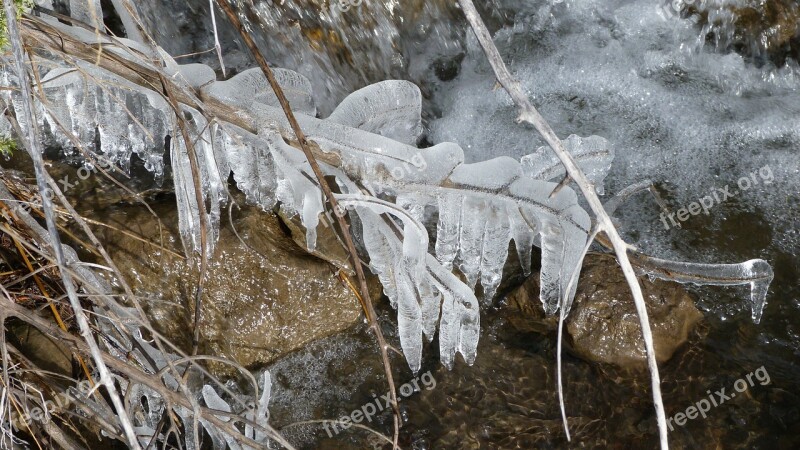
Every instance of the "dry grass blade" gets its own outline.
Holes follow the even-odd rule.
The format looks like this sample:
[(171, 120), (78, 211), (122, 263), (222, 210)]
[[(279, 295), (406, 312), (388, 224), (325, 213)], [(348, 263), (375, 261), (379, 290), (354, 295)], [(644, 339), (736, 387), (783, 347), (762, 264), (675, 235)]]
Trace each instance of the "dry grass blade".
[(12, 0), (4, 0), (8, 33), (20, 82), (23, 118), (29, 128), (27, 135), (20, 134), (20, 138), (24, 137), (23, 142), (34, 164), (38, 186), (42, 199), (48, 231), (61, 275), (72, 307), (75, 313), (76, 320), (100, 374), (101, 383), (105, 386), (122, 424), (129, 445), (134, 449), (140, 448), (130, 419), (127, 414), (111, 375), (103, 359), (79, 300), (71, 276), (66, 270), (66, 263), (56, 225), (51, 199), (45, 194), (47, 190), (47, 178), (42, 157), (42, 146), (34, 127), (36, 123), (33, 117), (32, 97), (27, 69), (25, 62), (22, 42), (20, 38), (16, 17), (16, 6)]
[[(34, 270), (27, 253), (23, 247), (16, 238), (12, 237), (13, 242), (29, 271), (33, 274), (33, 278), (43, 297), (46, 299), (55, 319), (59, 326), (63, 331), (67, 331), (67, 328), (53, 301), (39, 276), (35, 274)], [(80, 365), (84, 373), (92, 386), (96, 385), (89, 370), (81, 356), (77, 355), (75, 356)]]
[(214, 0), (209, 0), (209, 5), (212, 23), (212, 27), (214, 36), (214, 44), (221, 69), (223, 76), (226, 76), (226, 70), (223, 58), (222, 51), (217, 28), (216, 19), (214, 8)]

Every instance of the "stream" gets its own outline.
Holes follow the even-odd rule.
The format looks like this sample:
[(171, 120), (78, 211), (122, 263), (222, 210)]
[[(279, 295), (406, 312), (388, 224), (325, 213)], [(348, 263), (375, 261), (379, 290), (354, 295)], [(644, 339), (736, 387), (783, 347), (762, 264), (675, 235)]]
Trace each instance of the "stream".
[[(760, 324), (751, 321), (748, 287), (688, 286), (704, 318), (687, 342), (660, 370), (672, 448), (779, 449), (800, 448), (800, 213), (800, 24), (800, 6), (790, 0), (747, 1), (719, 0), (714, 2), (684, 1), (680, 9), (657, 0), (493, 0), (477, 5), (510, 69), (560, 137), (598, 135), (607, 138), (617, 153), (605, 187), (605, 197), (648, 178), (673, 212), (707, 197), (715, 200), (704, 210), (675, 220), (663, 214), (651, 195), (643, 192), (627, 201), (616, 214), (624, 239), (646, 253), (662, 258), (708, 263), (736, 263), (760, 257), (772, 265), (775, 275)], [(340, 2), (239, 0), (241, 16), (274, 66), (295, 70), (311, 80), (320, 117), (326, 117), (348, 93), (377, 81), (394, 78), (418, 83), (423, 93), (424, 144), (457, 142), (470, 163), (505, 155), (517, 159), (546, 144), (532, 128), (515, 124), (516, 110), (508, 95), (499, 88), (481, 50), (454, 2), (344, 0)], [(399, 440), (403, 449), (657, 448), (658, 434), (647, 373), (587, 362), (567, 352), (563, 357), (564, 394), (573, 442), (565, 439), (556, 390), (556, 335), (519, 330), (510, 323), (503, 298), (483, 312), (477, 360), (469, 367), (460, 359), (451, 372), (440, 365), (436, 341), (426, 347), (420, 374), (411, 374), (401, 356), (393, 359), (397, 386), (414, 386), (400, 401), (403, 423)], [(386, 389), (381, 360), (365, 324), (312, 343), (267, 366), (273, 378), (270, 423), (300, 448), (389, 448), (364, 429), (332, 430), (313, 420), (338, 418), (379, 404)], [(219, 69), (209, 25), (207, 2), (150, 1), (142, 2), (143, 16), (157, 32), (156, 40), (173, 56), (205, 51), (178, 61), (198, 61)], [(221, 22), (219, 29), (227, 71), (233, 73), (254, 66), (232, 29)], [(384, 298), (378, 306), (383, 330), (391, 342), (397, 342), (394, 312)], [(391, 412), (381, 407), (365, 425), (390, 436)], [(713, 406), (680, 425), (676, 416), (713, 400)]]
[[(617, 153), (605, 191), (610, 194), (644, 178), (652, 180), (673, 211), (729, 185), (735, 194), (676, 226), (666, 227), (650, 194), (639, 194), (624, 205), (618, 214), (625, 239), (646, 252), (661, 257), (700, 262), (738, 262), (753, 258), (767, 259), (776, 271), (761, 324), (751, 323), (747, 288), (690, 287), (705, 318), (686, 346), (660, 368), (667, 416), (672, 416), (725, 387), (730, 394), (737, 380), (763, 366), (770, 383), (756, 383), (745, 392), (669, 433), (672, 448), (797, 448), (800, 444), (800, 282), (800, 219), (800, 72), (797, 61), (771, 46), (745, 46), (730, 17), (710, 25), (650, 0), (613, 1), (492, 1), (479, 6), (509, 67), (561, 138), (574, 134), (609, 138)], [(472, 368), (460, 363), (451, 373), (441, 367), (433, 344), (420, 373), (430, 372), (438, 383), (401, 402), (406, 423), (401, 432), (403, 448), (425, 449), (536, 448), (656, 448), (657, 434), (647, 375), (588, 363), (568, 355), (564, 358), (565, 397), (574, 443), (566, 442), (561, 425), (555, 382), (555, 336), (520, 332), (509, 326), (501, 308), (484, 313), (478, 357)], [(496, 89), (488, 64), (458, 10), (435, 2), (386, 2), (386, 9), (367, 2), (346, 12), (333, 11), (319, 23), (320, 39), (295, 40), (272, 60), (312, 77), (322, 110), (329, 110), (349, 91), (386, 77), (406, 78), (421, 85), (425, 98), (423, 109), (429, 143), (457, 142), (472, 162), (503, 155), (518, 158), (545, 144), (533, 130), (514, 123), (515, 109), (503, 89)], [(361, 407), (385, 390), (376, 352), (360, 326), (351, 333), (323, 341), (271, 367), (276, 380), (273, 424), (281, 425), (319, 417), (336, 418)], [(352, 430), (329, 438), (317, 424), (285, 430), (308, 448), (363, 448), (366, 433)], [(300, 25), (285, 33), (301, 33), (314, 14), (287, 3), (284, 17), (274, 12), (257, 16), (276, 26), (294, 10)], [(391, 432), (388, 413), (376, 418), (376, 428)], [(399, 384), (414, 377), (407, 369), (395, 377)], [(761, 170), (757, 185), (740, 181)], [(782, 21), (798, 23), (798, 16), (784, 16)], [(341, 60), (341, 47), (351, 56)]]

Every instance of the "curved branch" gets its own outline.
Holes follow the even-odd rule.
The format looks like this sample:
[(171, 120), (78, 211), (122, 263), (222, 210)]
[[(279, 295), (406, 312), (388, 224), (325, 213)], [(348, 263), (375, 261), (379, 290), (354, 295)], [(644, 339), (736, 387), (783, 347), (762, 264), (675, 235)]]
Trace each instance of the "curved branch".
[(641, 288), (627, 254), (628, 246), (620, 236), (596, 194), (593, 186), (551, 127), (536, 109), (506, 67), (488, 31), (471, 0), (457, 0), (460, 5), (486, 56), (497, 78), (519, 109), (518, 122), (526, 122), (534, 126), (551, 148), (564, 166), (568, 174), (576, 183), (596, 216), (599, 230), (604, 232), (610, 240), (620, 265), (633, 295), (644, 338), (659, 431), (661, 449), (668, 449), (666, 418), (661, 394), (660, 379), (648, 316)]

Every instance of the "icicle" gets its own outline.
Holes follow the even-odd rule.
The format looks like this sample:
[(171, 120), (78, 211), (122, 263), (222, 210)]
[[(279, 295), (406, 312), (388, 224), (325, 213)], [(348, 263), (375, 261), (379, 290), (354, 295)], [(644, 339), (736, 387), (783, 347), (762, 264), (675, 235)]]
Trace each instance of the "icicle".
[(439, 330), (440, 356), (442, 364), (451, 369), (454, 363), (456, 352), (461, 353), (467, 363), (471, 365), (476, 358), (480, 326), (480, 310), (473, 291), (466, 286), (453, 274), (438, 263), (432, 256), (428, 254), (427, 263), (433, 284), (442, 295), (441, 312), (441, 318)]
[(217, 158), (225, 157), (239, 189), (245, 193), (247, 200), (256, 204), (265, 210), (269, 210), (276, 204), (277, 172), (276, 164), (269, 147), (256, 136), (235, 126), (227, 124), (216, 128), (215, 152), (221, 155)]
[(502, 278), (502, 271), (508, 255), (508, 246), (511, 239), (511, 230), (504, 203), (496, 204), (492, 203), (487, 210), (485, 221), (484, 235), (482, 240), (483, 244), (480, 267), (481, 279), (484, 295), (484, 303), (489, 304), (494, 296)]
[[(773, 269), (766, 261), (759, 259), (750, 260), (737, 264), (704, 264), (672, 261), (642, 256), (640, 261), (636, 262), (638, 266), (654, 277), (684, 283), (691, 283), (701, 285), (736, 285), (749, 284), (751, 291), (750, 299), (751, 317), (755, 324), (759, 323), (764, 309), (769, 286), (774, 277)], [(645, 261), (645, 265), (638, 264)]]
[(398, 329), (402, 349), (411, 370), (416, 373), (421, 365), (422, 335), (422, 319), (421, 306), (418, 300), (415, 280), (410, 277), (408, 271), (410, 264), (405, 262), (398, 265), (397, 261), (409, 261), (412, 255), (404, 254), (401, 244), (394, 233), (378, 214), (367, 206), (357, 206), (356, 211), (364, 227), (364, 243), (370, 256), (370, 266), (379, 277), (386, 293), (398, 313)]
[(534, 237), (538, 232), (530, 227), (533, 223), (528, 223), (521, 214), (516, 203), (508, 202), (506, 210), (508, 216), (515, 245), (520, 263), (523, 269), (523, 274), (528, 277), (531, 273), (531, 262)]
[(300, 213), (302, 225), (306, 228), (306, 244), (309, 251), (313, 251), (316, 247), (316, 228), (319, 223), (319, 216), (324, 210), (321, 190), (312, 180), (314, 176), (309, 164), (302, 153), (292, 148), (284, 142), (278, 131), (264, 129), (259, 135), (268, 145), (277, 167), (278, 177), (276, 197), (281, 203), (282, 210), (291, 217)]
[(461, 208), (460, 231), (458, 238), (459, 246), (458, 258), (459, 264), (459, 270), (463, 273), (466, 278), (468, 286), (473, 289), (479, 277), (482, 251), (482, 240), (485, 230), (485, 219), (486, 201), (482, 199), (469, 196), (464, 199), (463, 207)]

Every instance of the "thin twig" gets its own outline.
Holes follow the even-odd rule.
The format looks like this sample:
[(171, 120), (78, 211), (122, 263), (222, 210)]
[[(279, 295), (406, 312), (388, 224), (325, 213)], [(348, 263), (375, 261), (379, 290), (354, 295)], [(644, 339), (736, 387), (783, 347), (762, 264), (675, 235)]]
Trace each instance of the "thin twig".
[(221, 46), (219, 40), (214, 7), (214, 0), (209, 0), (210, 13), (211, 17), (214, 37), (214, 44), (219, 62), (220, 62), (221, 69), (223, 77), (226, 77), (226, 70), (223, 58)]
[(596, 217), (598, 230), (604, 232), (610, 240), (620, 265), (632, 292), (645, 343), (648, 365), (651, 376), (651, 386), (659, 431), (661, 448), (666, 450), (668, 446), (666, 421), (660, 387), (660, 379), (646, 307), (640, 285), (627, 255), (628, 245), (621, 238), (595, 192), (594, 187), (547, 122), (535, 108), (505, 65), (486, 27), (471, 0), (457, 0), (460, 5), (488, 60), (497, 78), (519, 109), (518, 122), (526, 122), (534, 126), (551, 148), (564, 166), (569, 176), (575, 181)]
[[(269, 65), (249, 33), (244, 27), (230, 4), (227, 0), (217, 0), (218, 4), (225, 13), (233, 26), (237, 30), (262, 70), (277, 97), (282, 109), (288, 120), (300, 146), (315, 175), (327, 201), (333, 211), (340, 211), (338, 203), (333, 194), (300, 126), (292, 111), (290, 106)], [(335, 214), (338, 224), (340, 228), (358, 280), (366, 316), (369, 322), (371, 330), (375, 333), (379, 346), (390, 391), (391, 401), (394, 414), (394, 433), (393, 448), (398, 448), (400, 415), (388, 352), (388, 347), (380, 329), (371, 299), (362, 266), (349, 229), (349, 225), (342, 214)]]
[(567, 439), (569, 441), (571, 440), (569, 430), (567, 416), (565, 410), (565, 405), (563, 393), (562, 361), (561, 357), (562, 353), (562, 347), (563, 325), (566, 319), (565, 306), (569, 300), (568, 298), (573, 287), (577, 283), (582, 266), (584, 258), (595, 239), (597, 232), (596, 228), (590, 233), (586, 244), (581, 253), (579, 260), (570, 276), (570, 278), (562, 300), (562, 306), (559, 311), (559, 319), (557, 337), (557, 388), (562, 419)]

